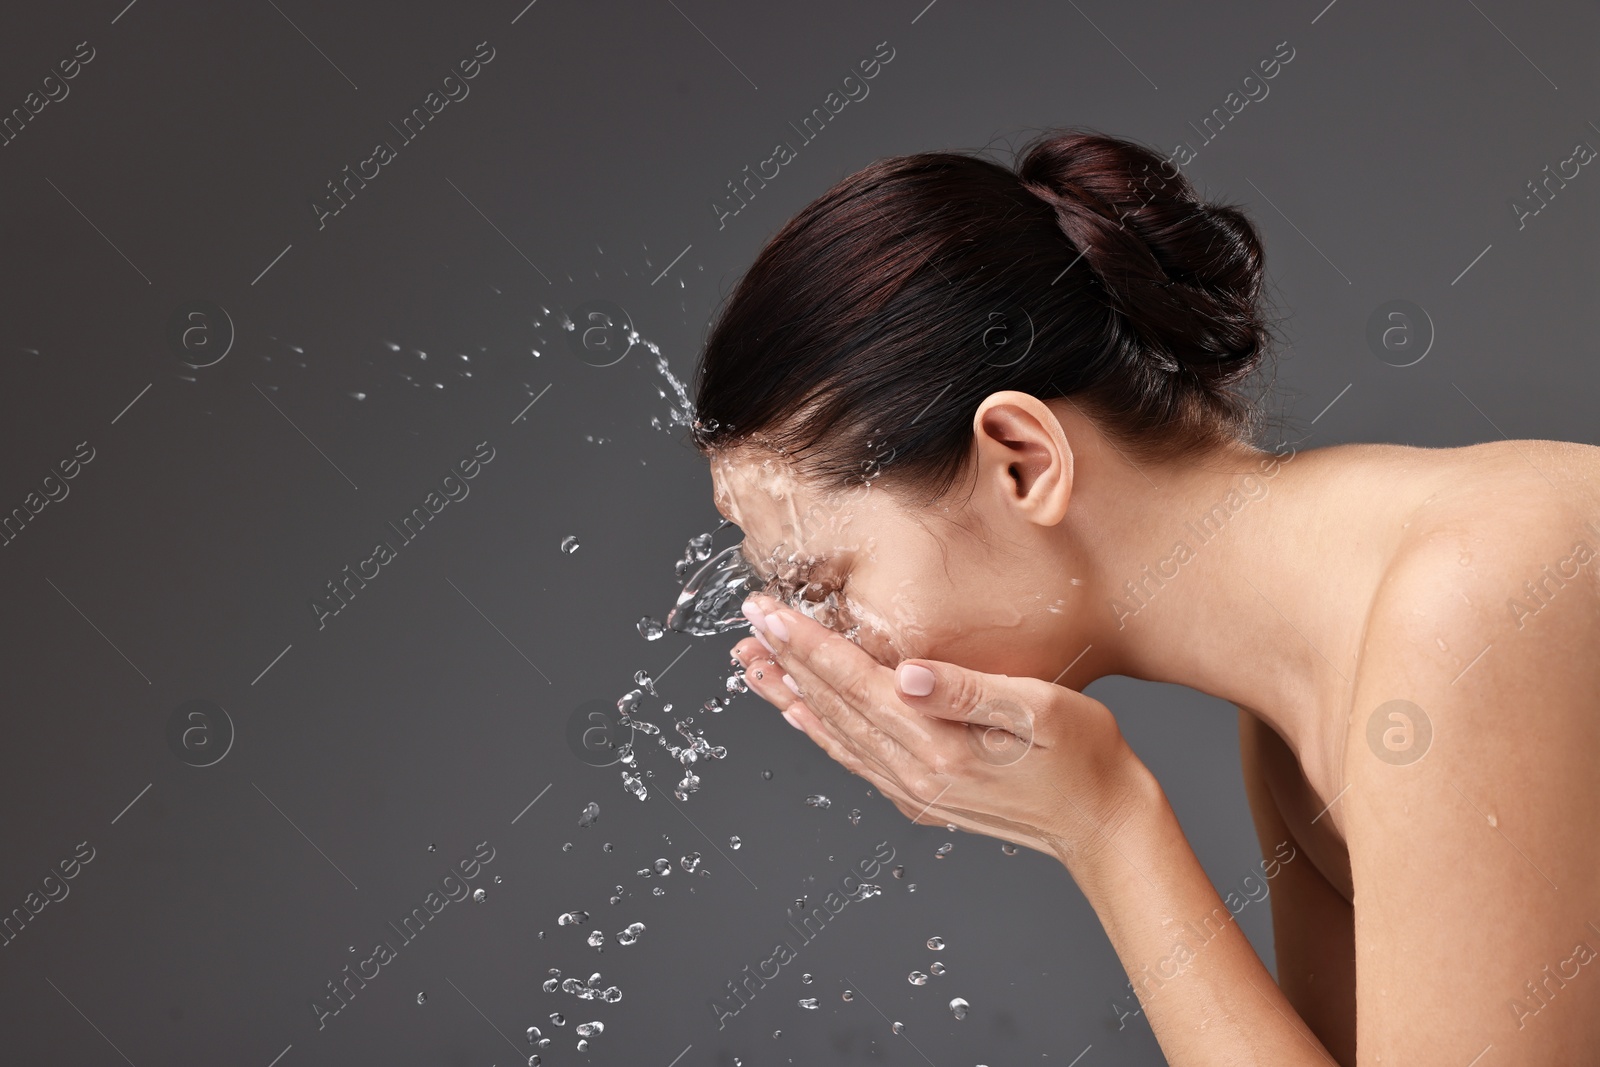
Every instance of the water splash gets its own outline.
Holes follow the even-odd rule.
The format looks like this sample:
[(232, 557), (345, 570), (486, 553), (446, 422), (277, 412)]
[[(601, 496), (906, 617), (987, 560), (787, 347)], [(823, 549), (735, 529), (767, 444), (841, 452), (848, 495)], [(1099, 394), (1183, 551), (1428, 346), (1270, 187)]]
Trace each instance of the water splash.
[(765, 583), (740, 552), (741, 544), (735, 544), (715, 554), (686, 582), (666, 620), (667, 628), (697, 636), (711, 636), (749, 625), (740, 608), (745, 598), (764, 587)]

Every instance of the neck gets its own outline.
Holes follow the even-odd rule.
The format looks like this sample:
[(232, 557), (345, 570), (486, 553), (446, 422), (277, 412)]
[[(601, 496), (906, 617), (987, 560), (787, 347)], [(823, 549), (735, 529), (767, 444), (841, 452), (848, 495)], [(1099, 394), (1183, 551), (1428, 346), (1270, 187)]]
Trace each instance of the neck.
[(1359, 448), (1299, 452), (1285, 444), (1270, 452), (1237, 445), (1184, 463), (1136, 466), (1101, 438), (1098, 452), (1075, 464), (1073, 528), (1066, 533), (1074, 559), (1090, 564), (1079, 602), (1091, 625), (1083, 637), (1092, 649), (1063, 682), (1077, 688), (1100, 675), (1115, 674), (1183, 685), (1234, 703), (1266, 722), (1288, 743), (1312, 783), (1338, 781), (1349, 692), (1367, 611), (1393, 540), (1361, 536), (1358, 528), (1379, 529), (1402, 500), (1392, 493), (1384, 505), (1339, 489)]

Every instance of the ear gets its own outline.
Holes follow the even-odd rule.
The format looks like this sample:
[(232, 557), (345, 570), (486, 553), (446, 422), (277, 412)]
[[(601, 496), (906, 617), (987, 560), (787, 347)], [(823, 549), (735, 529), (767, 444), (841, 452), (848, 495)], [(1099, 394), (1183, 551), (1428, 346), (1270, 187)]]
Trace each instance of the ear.
[(981, 402), (974, 415), (973, 430), (976, 444), (979, 484), (990, 486), (1004, 503), (1019, 510), (1031, 522), (1052, 527), (1064, 518), (1073, 488), (1074, 457), (1059, 418), (1046, 404), (1030, 394), (1013, 390), (993, 392)]

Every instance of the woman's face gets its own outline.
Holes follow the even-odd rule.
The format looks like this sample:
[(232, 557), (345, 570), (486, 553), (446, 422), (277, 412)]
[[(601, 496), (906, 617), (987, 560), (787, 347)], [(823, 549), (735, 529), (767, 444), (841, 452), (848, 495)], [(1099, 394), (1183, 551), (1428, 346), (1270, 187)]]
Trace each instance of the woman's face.
[[(911, 511), (880, 484), (824, 493), (799, 479), (789, 464), (774, 453), (748, 448), (713, 458), (712, 473), (717, 510), (744, 531), (744, 555), (763, 578), (780, 583), (771, 592), (847, 636), (889, 668), (906, 658), (940, 659), (985, 672), (1050, 678), (1059, 668), (1071, 625), (1065, 609), (1073, 589), (1036, 529), (1005, 522), (1005, 515), (991, 515), (975, 526), (983, 494), (973, 493), (973, 500)], [(957, 524), (989, 531), (975, 535)]]

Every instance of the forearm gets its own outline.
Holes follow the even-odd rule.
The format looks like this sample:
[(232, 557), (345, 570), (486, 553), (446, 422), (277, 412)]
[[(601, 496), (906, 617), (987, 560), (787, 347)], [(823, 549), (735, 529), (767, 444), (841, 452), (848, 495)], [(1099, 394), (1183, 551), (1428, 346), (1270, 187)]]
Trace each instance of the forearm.
[(1131, 759), (1126, 784), (1113, 804), (1098, 813), (1073, 804), (1071, 846), (1057, 851), (1099, 917), (1129, 977), (1168, 1062), (1178, 1067), (1258, 1063), (1295, 1067), (1334, 1062), (1298, 1016), (1260, 960), (1204, 872), (1158, 784), (1143, 765)]

